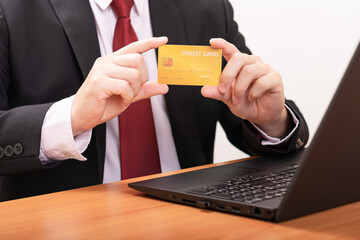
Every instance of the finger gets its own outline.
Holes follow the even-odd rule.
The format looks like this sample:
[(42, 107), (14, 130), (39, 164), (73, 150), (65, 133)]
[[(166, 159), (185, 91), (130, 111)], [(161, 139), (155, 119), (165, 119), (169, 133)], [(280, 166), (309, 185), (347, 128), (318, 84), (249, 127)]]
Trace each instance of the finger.
[(244, 66), (246, 65), (255, 63), (258, 60), (257, 57), (251, 55), (243, 54), (239, 52), (240, 53), (235, 53), (228, 62), (221, 75), (219, 81), (219, 88), (220, 92), (224, 93), (229, 90), (229, 89), (231, 85), (236, 79)]
[(142, 84), (140, 77), (141, 77), (141, 74), (139, 70), (134, 68), (118, 67), (116, 69), (112, 69), (108, 71), (108, 75), (111, 79), (119, 81), (124, 81), (128, 82), (134, 93), (134, 95), (137, 95)]
[(218, 89), (216, 86), (203, 86), (201, 90), (201, 94), (205, 97), (215, 99), (221, 101), (223, 101), (223, 95)]
[(281, 91), (282, 87), (281, 78), (280, 78), (276, 75), (272, 74), (268, 74), (256, 80), (251, 88), (249, 92), (249, 101), (255, 101), (261, 97), (267, 92), (274, 92)]
[(103, 83), (104, 91), (107, 96), (106, 98), (108, 98), (114, 95), (121, 96), (123, 100), (123, 105), (128, 106), (132, 101), (134, 97), (134, 93), (132, 88), (128, 82), (116, 79), (112, 79), (108, 78), (103, 81)]
[(227, 62), (228, 61), (229, 61), (233, 54), (238, 53), (240, 53), (240, 51), (232, 44), (221, 38), (212, 38), (214, 39), (210, 39), (210, 44), (213, 48), (222, 49), (223, 55)]
[(168, 39), (167, 37), (154, 37), (156, 38), (151, 38), (134, 42), (120, 49), (113, 54), (118, 55), (132, 53), (140, 53), (140, 54), (148, 51), (152, 49), (158, 48), (158, 47), (167, 43)]
[(162, 95), (167, 93), (169, 89), (167, 85), (163, 84), (159, 84), (156, 82), (146, 82), (145, 84), (141, 86), (139, 93), (137, 94), (133, 100), (133, 102), (148, 98), (149, 98), (156, 95)]
[(117, 55), (112, 57), (111, 60), (115, 65), (120, 66), (132, 68), (136, 68), (142, 61), (143, 63), (143, 58), (141, 54), (137, 53), (128, 53), (130, 54)]
[(147, 73), (147, 69), (142, 55), (140, 54), (123, 54), (125, 55), (120, 55), (113, 58), (113, 62), (118, 66), (123, 67), (133, 68), (137, 69), (140, 73), (139, 80), (140, 78), (141, 84), (146, 83), (148, 74)]
[(210, 98), (221, 101), (230, 106), (232, 102), (231, 101), (231, 96), (232, 96), (231, 92), (228, 92), (224, 94), (221, 93), (216, 86), (203, 86), (201, 90), (201, 94), (205, 97)]
[(269, 66), (260, 62), (256, 62), (256, 63), (243, 66), (237, 78), (236, 82), (234, 86), (234, 91), (233, 96), (234, 98), (232, 102), (237, 103), (239, 99), (243, 97), (246, 93), (252, 82), (261, 77), (269, 73), (271, 69)]

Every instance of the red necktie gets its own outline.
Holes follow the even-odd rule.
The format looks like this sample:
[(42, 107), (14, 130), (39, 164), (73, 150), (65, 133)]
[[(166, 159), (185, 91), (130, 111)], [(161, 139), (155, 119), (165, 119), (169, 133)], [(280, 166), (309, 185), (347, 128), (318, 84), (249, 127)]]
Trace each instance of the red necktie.
[[(161, 172), (159, 157), (158, 148), (150, 99), (145, 99), (131, 104), (124, 112), (119, 115), (120, 154), (121, 162), (121, 173), (122, 179), (126, 179), (153, 174)], [(117, 16), (117, 20), (113, 42), (113, 52), (137, 40), (137, 37), (135, 32), (131, 25), (130, 15), (130, 11), (133, 4), (133, 0), (113, 0), (111, 7)]]

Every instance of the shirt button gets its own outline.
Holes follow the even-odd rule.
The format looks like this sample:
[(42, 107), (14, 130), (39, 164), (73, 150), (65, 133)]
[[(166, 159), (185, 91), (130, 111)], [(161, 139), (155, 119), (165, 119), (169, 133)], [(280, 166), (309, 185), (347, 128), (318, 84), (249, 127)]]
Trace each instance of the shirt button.
[(13, 147), (10, 145), (9, 145), (5, 147), (5, 156), (8, 157), (12, 157), (14, 152)]
[(23, 152), (23, 145), (19, 143), (16, 143), (14, 146), (14, 154), (18, 156), (22, 154)]
[(0, 159), (4, 157), (5, 153), (4, 149), (1, 147), (0, 148)]

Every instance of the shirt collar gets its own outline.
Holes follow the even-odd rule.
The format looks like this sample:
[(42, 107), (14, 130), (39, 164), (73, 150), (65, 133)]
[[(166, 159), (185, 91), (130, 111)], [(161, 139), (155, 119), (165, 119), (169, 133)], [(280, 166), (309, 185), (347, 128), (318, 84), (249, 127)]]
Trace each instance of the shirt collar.
[[(109, 7), (112, 1), (113, 0), (94, 0), (99, 7), (103, 10), (104, 10)], [(134, 0), (134, 4), (136, 12), (141, 16), (143, 8), (144, 0)]]

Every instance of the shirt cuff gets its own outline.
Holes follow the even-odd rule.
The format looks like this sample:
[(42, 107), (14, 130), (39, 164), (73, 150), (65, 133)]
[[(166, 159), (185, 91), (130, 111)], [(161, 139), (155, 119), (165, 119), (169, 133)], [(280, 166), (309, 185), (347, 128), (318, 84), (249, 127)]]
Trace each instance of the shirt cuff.
[(291, 137), (298, 127), (299, 123), (299, 121), (291, 109), (286, 105), (285, 106), (286, 108), (290, 114), (295, 124), (295, 126), (291, 132), (284, 138), (280, 139), (281, 138), (272, 137), (267, 134), (263, 131), (257, 126), (254, 123), (250, 122), (257, 130), (259, 133), (262, 139), (261, 144), (265, 146), (268, 145), (272, 146), (287, 142)]
[(92, 130), (89, 130), (82, 133), (74, 138), (71, 125), (71, 111), (73, 96), (72, 97), (66, 98), (53, 104), (46, 114), (42, 128), (40, 153), (39, 157), (42, 164), (44, 165), (56, 161), (70, 159), (76, 159), (82, 161), (87, 160), (82, 154), (86, 149), (91, 139)]

